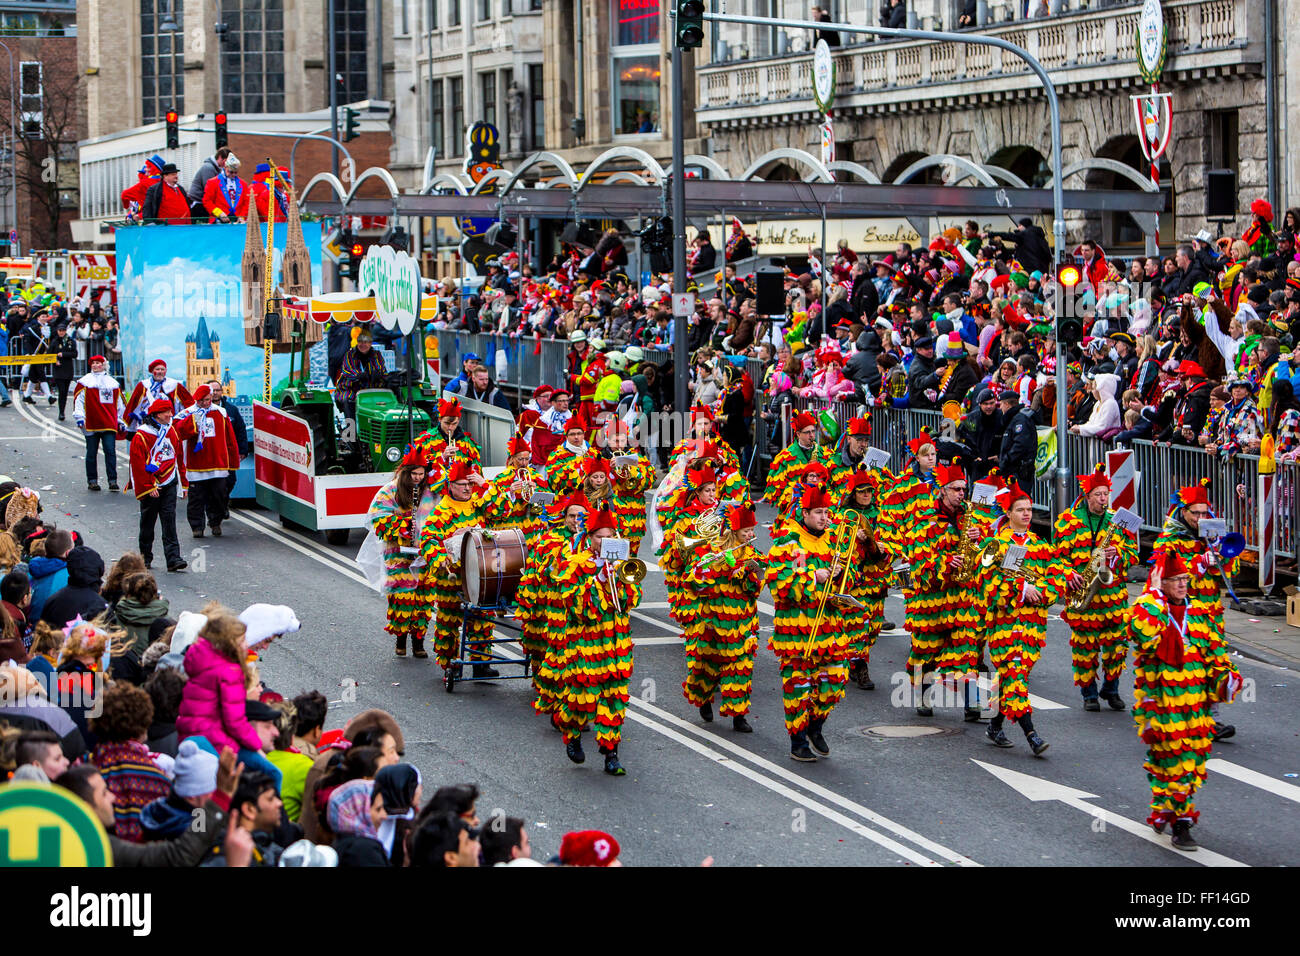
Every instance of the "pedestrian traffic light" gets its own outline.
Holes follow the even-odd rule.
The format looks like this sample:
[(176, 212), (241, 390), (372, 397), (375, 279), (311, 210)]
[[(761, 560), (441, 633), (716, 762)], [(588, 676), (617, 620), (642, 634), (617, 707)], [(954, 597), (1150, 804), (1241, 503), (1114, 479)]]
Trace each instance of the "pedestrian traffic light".
[(338, 247), (340, 251), (338, 259), (337, 271), (339, 278), (354, 278), (356, 274), (353, 266), (352, 251), (354, 244), (354, 235), (349, 231), (344, 230), (340, 232), (338, 239)]
[(179, 116), (177, 110), (170, 110), (165, 114), (166, 134), (166, 145), (168, 149), (179, 149)]
[(676, 45), (683, 49), (701, 48), (703, 42), (705, 5), (703, 0), (677, 0), (676, 11)]
[(345, 124), (344, 127), (344, 142), (351, 141), (359, 136), (359, 111), (351, 107), (344, 107)]
[(227, 115), (224, 111), (218, 111), (215, 115), (214, 119), (215, 125), (215, 144), (217, 149), (228, 146), (228, 138)]

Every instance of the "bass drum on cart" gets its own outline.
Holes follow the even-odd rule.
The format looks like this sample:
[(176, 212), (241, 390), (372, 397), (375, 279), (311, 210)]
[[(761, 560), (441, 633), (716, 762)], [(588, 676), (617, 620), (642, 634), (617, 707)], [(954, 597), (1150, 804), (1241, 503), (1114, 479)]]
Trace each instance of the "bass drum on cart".
[(465, 600), (470, 606), (503, 607), (513, 604), (528, 552), (523, 532), (518, 529), (486, 531), (480, 528), (465, 532), (461, 548), (461, 575)]

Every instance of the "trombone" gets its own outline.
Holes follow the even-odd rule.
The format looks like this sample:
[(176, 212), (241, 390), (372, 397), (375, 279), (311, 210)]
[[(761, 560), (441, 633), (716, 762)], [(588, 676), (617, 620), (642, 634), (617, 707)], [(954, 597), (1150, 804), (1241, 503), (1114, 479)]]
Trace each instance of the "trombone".
[(607, 580), (611, 599), (617, 614), (622, 615), (623, 609), (617, 586), (618, 582), (628, 585), (638, 585), (645, 579), (648, 570), (645, 562), (637, 558), (633, 557), (616, 562), (607, 562), (607, 566), (610, 570)]
[[(831, 550), (833, 557), (829, 573), (820, 595), (815, 619), (804, 647), (804, 656), (809, 653), (826, 615), (828, 601), (833, 601), (837, 606), (861, 610), (863, 604), (846, 592), (852, 565), (851, 559), (858, 531), (868, 531), (866, 519), (860, 512), (854, 512), (853, 521), (840, 524), (833, 533), (831, 540)], [(843, 572), (836, 587), (837, 570), (843, 563)]]

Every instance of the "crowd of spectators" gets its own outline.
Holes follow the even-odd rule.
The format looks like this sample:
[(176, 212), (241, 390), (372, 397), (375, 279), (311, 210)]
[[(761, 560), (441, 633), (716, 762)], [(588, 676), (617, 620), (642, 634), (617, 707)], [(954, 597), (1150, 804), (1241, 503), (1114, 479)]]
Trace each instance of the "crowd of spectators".
[[(473, 784), (424, 782), (416, 766), (405, 760), (406, 744), (398, 720), (383, 710), (364, 710), (344, 722), (334, 718), (325, 695), (313, 688), (288, 696), (271, 689), (258, 659), (270, 642), (301, 629), (290, 607), (255, 603), (238, 614), (214, 601), (196, 611), (173, 608), (139, 554), (125, 553), (109, 568), (81, 536), (46, 521), (36, 492), (0, 475), (0, 780), (60, 788), (83, 800), (106, 829), (115, 867), (255, 866), (432, 867), (535, 865), (525, 820), (502, 814), (479, 818), (479, 790)], [(589, 829), (565, 834), (554, 865), (620, 866), (618, 841), (609, 834)]]

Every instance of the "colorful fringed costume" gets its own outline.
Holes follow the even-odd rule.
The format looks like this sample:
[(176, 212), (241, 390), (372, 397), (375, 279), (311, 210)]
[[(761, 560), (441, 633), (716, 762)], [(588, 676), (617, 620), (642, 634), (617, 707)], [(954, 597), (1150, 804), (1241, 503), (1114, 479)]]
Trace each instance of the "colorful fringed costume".
[[(458, 502), (445, 493), (424, 528), (419, 549), (426, 565), (423, 574), (426, 584), (431, 587), (435, 607), (434, 648), (439, 665), (446, 669), (458, 654), (462, 626), (467, 626), (466, 639), (472, 641), (491, 639), (493, 628), (491, 620), (482, 618), (466, 621), (462, 610), (463, 586), (459, 575), (460, 555), (448, 554), (445, 542), (458, 532), (471, 528), (488, 526), (486, 500), (478, 491), (468, 501)], [(458, 461), (447, 474), (448, 484), (471, 469)], [(487, 653), (475, 652), (473, 657), (486, 659)]]
[(1129, 618), (1129, 633), (1134, 646), (1135, 701), (1133, 712), (1139, 735), (1148, 748), (1144, 766), (1152, 792), (1151, 811), (1147, 821), (1161, 830), (1166, 823), (1193, 823), (1199, 817), (1192, 798), (1205, 779), (1205, 765), (1210, 753), (1215, 722), (1210, 708), (1215, 701), (1232, 699), (1240, 679), (1223, 640), (1215, 630), (1205, 602), (1176, 603), (1162, 592), (1147, 591), (1134, 603)]
[[(595, 724), (595, 738), (602, 751), (616, 749), (621, 739), (621, 728), (629, 696), (629, 683), (633, 667), (633, 650), (628, 613), (640, 602), (641, 588), (611, 575), (611, 568), (583, 544), (576, 552), (560, 553), (554, 567), (554, 582), (567, 613), (562, 637), (556, 636), (559, 692), (555, 723), (569, 743), (577, 738), (591, 722)], [(610, 588), (617, 590), (619, 607), (615, 607)], [(595, 541), (587, 539), (589, 546), (596, 547)]]
[(884, 602), (893, 578), (893, 550), (878, 537), (879, 510), (874, 501), (869, 506), (861, 507), (852, 501), (854, 490), (861, 486), (878, 487), (879, 475), (872, 472), (856, 472), (852, 479), (840, 505), (832, 511), (833, 527), (852, 522), (860, 515), (864, 526), (874, 543), (866, 545), (860, 574), (847, 592), (864, 605), (863, 611), (847, 619), (851, 628), (852, 660), (860, 667), (868, 667), (871, 651), (884, 625)]
[(511, 465), (506, 467), (484, 488), (484, 504), (489, 526), (496, 530), (521, 529), (529, 541), (540, 531), (544, 521), (541, 516), (532, 514), (528, 498), (522, 490), (511, 490), (516, 482), (532, 483), (536, 491), (549, 491), (548, 485), (531, 466), (518, 467)]
[(449, 441), (437, 425), (415, 437), (411, 447), (419, 449), (433, 465), (436, 470), (445, 471), (449, 464), (446, 459), (450, 443), (454, 451), (453, 461), (461, 461), (478, 465), (481, 460), (480, 450), (473, 440), (466, 435), (463, 430), (458, 428)]
[(772, 504), (777, 504), (788, 486), (793, 482), (799, 470), (811, 462), (820, 460), (820, 452), (816, 444), (810, 449), (805, 449), (796, 441), (780, 451), (774, 458), (767, 475), (763, 499)]
[(415, 508), (402, 509), (397, 502), (397, 479), (392, 479), (378, 491), (369, 508), (367, 519), (383, 546), (385, 569), (384, 587), (387, 598), (387, 633), (403, 639), (409, 636), (423, 641), (433, 609), (434, 593), (431, 584), (423, 579), (419, 571), (410, 568), (414, 559), (422, 525), (435, 509), (437, 499), (426, 483), (420, 501)]
[(537, 712), (547, 714), (554, 713), (559, 692), (559, 660), (555, 649), (564, 643), (552, 640), (564, 634), (566, 610), (552, 573), (561, 555), (570, 551), (573, 535), (561, 521), (543, 528), (529, 543), (529, 549), (516, 593), (516, 605), (521, 624), (520, 644), (532, 661), (531, 669), (534, 688), (537, 694), (534, 707)]
[[(1153, 555), (1166, 552), (1178, 555), (1188, 566), (1191, 576), (1191, 583), (1188, 597), (1191, 602), (1205, 607), (1212, 622), (1214, 633), (1220, 637), (1224, 635), (1223, 605), (1220, 593), (1221, 579), (1219, 565), (1210, 553), (1208, 542), (1197, 536), (1174, 514), (1166, 518), (1162, 530), (1153, 546)], [(1230, 579), (1239, 569), (1239, 557), (1223, 562), (1222, 570)]]
[[(708, 557), (714, 553), (703, 543), (685, 557), (684, 581), (687, 595), (680, 610), (686, 636), (687, 679), (683, 682), (684, 697), (697, 709), (711, 703), (716, 693), (722, 716), (743, 716), (749, 712), (753, 669), (759, 626), (756, 602), (766, 580), (766, 566), (749, 563), (762, 558), (749, 544), (723, 557)], [(753, 511), (728, 508), (728, 524), (733, 533), (739, 526), (754, 527)]]
[(905, 558), (910, 567), (910, 587), (906, 588), (906, 626), (912, 641), (906, 669), (914, 681), (920, 681), (923, 674), (965, 675), (975, 671), (980, 662), (982, 609), (976, 606), (971, 578), (963, 580), (948, 560), (960, 552), (963, 522), (967, 521), (984, 536), (984, 526), (976, 516), (947, 512), (932, 498), (919, 509), (916, 520), (901, 536)]
[(1127, 644), (1127, 615), (1129, 600), (1126, 578), (1126, 569), (1138, 560), (1137, 543), (1132, 534), (1113, 525), (1114, 511), (1108, 508), (1103, 515), (1093, 515), (1083, 497), (1055, 520), (1055, 536), (1064, 574), (1080, 573), (1087, 567), (1093, 551), (1112, 530), (1111, 544), (1117, 549), (1117, 558), (1106, 565), (1114, 577), (1109, 585), (1100, 585), (1092, 601), (1082, 610), (1073, 610), (1067, 604), (1075, 596), (1064, 592), (1061, 599), (1067, 603), (1060, 617), (1071, 627), (1070, 642), (1074, 683), (1082, 689), (1085, 698), (1097, 696), (1097, 672), (1102, 671), (1103, 687), (1114, 693), (1124, 668)]
[(646, 532), (646, 493), (653, 484), (655, 473), (653, 466), (645, 455), (638, 450), (631, 450), (620, 454), (635, 454), (638, 460), (635, 464), (613, 469), (613, 485), (614, 491), (613, 508), (618, 520), (619, 534), (631, 541), (631, 554), (636, 555)]
[[(812, 634), (818, 606), (826, 584), (816, 582), (817, 570), (831, 570), (835, 556), (831, 550), (831, 531), (816, 534), (802, 524), (776, 541), (768, 556), (768, 585), (772, 593), (774, 609), (773, 634), (768, 645), (780, 660), (786, 730), (793, 738), (806, 732), (818, 733), (836, 704), (844, 697), (849, 663), (854, 653), (853, 639), (860, 626), (855, 619), (863, 612), (839, 608), (830, 601), (816, 634)], [(830, 502), (819, 490), (809, 490), (802, 505), (806, 511), (816, 507), (830, 507)], [(848, 576), (849, 589), (861, 586), (859, 552), (854, 553)]]
[(548, 485), (557, 496), (566, 496), (572, 494), (581, 485), (583, 477), (583, 460), (596, 452), (584, 442), (581, 448), (576, 450), (564, 442), (557, 446), (546, 461), (545, 471)]
[[(1057, 550), (1053, 545), (1040, 539), (1031, 531), (1017, 532), (1005, 524), (990, 540), (1027, 549), (1022, 566), (1044, 578), (1036, 582), (1027, 576), (1004, 569), (998, 563), (982, 570), (976, 583), (983, 612), (981, 631), (986, 637), (990, 659), (999, 676), (998, 710), (1006, 720), (1017, 721), (1032, 713), (1027, 682), (1029, 674), (1039, 659), (1046, 640), (1048, 609), (1057, 598), (1060, 588), (1057, 578)], [(1029, 605), (1024, 598), (1026, 584), (1034, 584), (1043, 595), (1041, 603)]]

